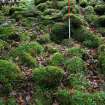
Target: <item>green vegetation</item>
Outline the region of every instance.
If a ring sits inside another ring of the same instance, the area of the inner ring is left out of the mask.
[[[62,80],[64,71],[60,68],[55,66],[49,66],[45,67],[40,67],[33,70],[33,80],[39,85],[47,88],[51,88],[55,87],[59,85],[61,80]]]
[[[63,64],[64,58],[64,56],[60,53],[54,53],[52,56],[51,60],[51,64],[54,65],[59,65]]]
[[[81,58],[77,57],[73,56],[75,57],[70,58],[72,59],[67,59],[65,62],[65,66],[70,73],[74,74],[80,72],[78,73],[83,73],[85,70],[85,66],[83,60]]]
[[[10,4],[10,2],[0,6],[0,105],[105,105],[105,50],[105,4],[105,0],[70,0],[70,39],[69,36],[68,11],[68,0],[20,0],[20,3],[14,4]]]

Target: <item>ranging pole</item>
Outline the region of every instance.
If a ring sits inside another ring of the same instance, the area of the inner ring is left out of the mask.
[[[68,0],[68,13],[69,25],[69,40],[71,38],[71,34],[70,21],[70,0]]]

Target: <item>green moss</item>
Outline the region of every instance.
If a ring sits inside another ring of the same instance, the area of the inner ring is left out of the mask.
[[[101,27],[97,28],[98,32],[102,34],[103,37],[105,37],[105,28],[104,27]]]
[[[68,49],[68,54],[72,55],[70,56],[75,56],[82,57],[82,56],[84,53],[84,49],[80,48],[77,48],[73,47]]]
[[[58,67],[52,66],[49,66],[45,67],[40,67],[33,70],[33,80],[40,86],[48,88],[53,88],[59,85],[61,80],[62,80],[64,71],[60,68]]]
[[[102,39],[99,37],[94,35],[92,36],[88,39],[87,39],[84,41],[83,42],[84,45],[89,48],[96,48],[102,43]]]
[[[81,91],[74,90],[73,94],[71,93],[67,90],[59,90],[57,94],[57,98],[61,105],[101,105],[99,104],[104,105],[105,104],[104,100],[105,102],[105,93],[103,92],[97,92],[92,94],[88,93],[85,93]]]
[[[99,72],[105,75],[105,45],[103,44],[99,46],[98,51],[98,56],[100,67],[99,71],[100,70]]]
[[[51,64],[54,65],[62,65],[64,60],[64,58],[63,54],[59,53],[54,53],[52,56],[51,60]]]
[[[5,27],[0,27],[0,39],[2,39],[6,40],[10,37],[15,34],[16,28],[15,30],[14,26],[3,26]]]
[[[25,52],[31,54],[33,56],[38,55],[42,53],[43,53],[44,49],[39,43],[35,42],[33,42],[29,43],[23,44],[19,46],[14,50],[11,52],[11,55],[15,57]]]
[[[68,38],[68,30],[67,32],[68,28],[65,24],[61,23],[57,23],[53,25],[51,35],[50,33],[51,40],[52,40],[57,43],[59,43],[64,39]]]
[[[6,42],[2,40],[0,40],[0,50],[1,50],[7,47],[8,46],[7,42]]]
[[[67,84],[68,86],[78,90],[83,90],[87,89],[90,85],[89,82],[83,74],[79,73],[77,74],[71,74],[68,78],[68,83]]]
[[[20,62],[23,64],[24,64],[29,67],[34,67],[38,65],[36,59],[33,57],[28,53],[23,53],[19,55]]]
[[[104,15],[105,13],[105,5],[103,4],[99,4],[101,5],[96,5],[94,9],[96,13],[96,14],[100,15]]]
[[[56,94],[57,99],[60,104],[63,105],[71,105],[71,97],[68,90],[64,89],[65,90],[59,90]]]
[[[8,100],[8,105],[18,105],[15,98],[14,97],[10,97]]]
[[[41,44],[45,44],[50,42],[50,38],[49,34],[45,34],[37,38],[37,41]]]
[[[104,25],[105,21],[105,15],[101,15],[103,16],[98,17],[94,24],[98,27],[105,27],[105,23]]]
[[[77,40],[83,42],[83,43],[86,47],[93,48],[97,48],[102,42],[101,36],[100,38],[96,33],[94,33],[85,27],[83,26],[82,26],[78,28],[73,30],[73,34],[72,37]],[[75,31],[74,32],[74,30],[75,30]]]
[[[78,73],[83,73],[85,71],[85,67],[84,63],[82,59],[78,57],[72,57],[71,59],[67,59],[65,62],[65,66],[69,72],[74,74],[80,72]]]
[[[59,52],[58,47],[57,49],[56,44],[49,44],[44,47],[46,47],[45,50],[50,53],[54,53]],[[54,46],[55,46],[55,47],[54,48]]]
[[[0,80],[4,85],[3,89],[4,88],[6,89],[2,92],[7,93],[8,93],[10,89],[11,91],[12,87],[13,89],[12,84],[14,80],[17,80],[23,77],[21,77],[22,75],[22,74],[18,66],[15,64],[9,61],[5,60],[0,60]]]
[[[82,7],[86,7],[88,5],[88,1],[86,0],[80,0],[80,6]]]
[[[51,105],[52,101],[50,93],[49,94],[48,97],[46,94],[48,94],[47,92],[49,91],[45,91],[45,88],[44,90],[39,87],[38,86],[33,95],[34,104],[35,103],[37,105]]]

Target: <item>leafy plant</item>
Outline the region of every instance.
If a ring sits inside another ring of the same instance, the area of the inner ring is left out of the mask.
[[[5,60],[0,60],[0,81],[4,84],[4,88],[6,89],[4,92],[8,91],[8,89],[11,90],[12,86],[12,82],[15,80],[17,80],[23,77],[21,77],[22,75],[22,74],[18,66],[15,64],[9,61]]]
[[[52,66],[48,66],[46,67],[40,67],[33,70],[33,80],[40,86],[44,87],[51,88],[55,87],[59,85],[61,80],[62,80],[64,71],[60,68],[58,67]]]
[[[51,64],[54,65],[61,65],[63,63],[64,59],[64,58],[63,54],[59,53],[54,53],[52,56],[51,60]]]
[[[79,57],[72,57],[71,59],[67,59],[65,62],[65,66],[69,72],[74,74],[80,72],[78,73],[83,73],[85,69],[84,61]]]
[[[84,49],[80,48],[77,48],[73,47],[68,49],[68,54],[72,55],[70,56],[75,56],[82,57],[83,53],[84,53]]]

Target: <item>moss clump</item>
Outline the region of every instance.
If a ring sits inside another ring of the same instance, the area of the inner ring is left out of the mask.
[[[71,98],[70,94],[68,90],[64,89],[65,90],[59,90],[56,94],[57,99],[60,104],[63,105],[71,105]]]
[[[80,6],[85,8],[88,4],[88,1],[86,0],[81,0],[80,2]]]
[[[104,105],[105,104],[104,100],[105,102],[105,93],[103,92],[97,92],[92,94],[88,93],[85,93],[81,91],[74,90],[73,93],[68,91],[69,90],[59,90],[57,93],[57,98],[60,104],[63,105],[101,105],[99,104]]]
[[[13,27],[11,26],[3,26],[5,27],[1,27],[0,30],[0,38],[5,40],[6,39],[10,36],[14,34],[15,31]]]
[[[33,70],[33,79],[39,86],[47,88],[53,88],[59,85],[61,80],[62,80],[64,71],[60,68],[58,67],[52,66],[49,66],[45,67],[40,67]]]
[[[71,87],[78,90],[85,90],[86,89],[90,86],[89,82],[83,74],[79,73],[77,74],[71,74],[68,78],[67,86]]]
[[[19,55],[20,63],[25,65],[29,67],[34,67],[38,65],[36,59],[33,57],[28,53],[23,53]]]
[[[96,14],[100,15],[104,15],[105,13],[105,5],[103,4],[98,4],[100,5],[96,5],[94,8],[94,9],[96,13]]]
[[[17,103],[15,98],[13,97],[9,97],[8,101],[8,105],[18,105],[18,103]]]
[[[73,47],[68,49],[68,54],[72,56],[75,56],[82,57],[82,56],[84,53],[84,49],[80,48],[77,48]]]
[[[19,46],[14,50],[11,52],[11,55],[15,57],[16,57],[21,54],[25,52],[28,53],[33,56],[34,54],[34,56],[40,54],[44,51],[44,49],[39,43],[35,42],[33,42],[29,43],[23,44]]]
[[[0,40],[0,50],[1,50],[7,47],[8,45],[8,43],[2,40]]]
[[[63,54],[59,53],[54,53],[52,56],[51,60],[51,64],[54,65],[62,65],[64,60],[64,58]]]
[[[61,23],[57,23],[53,25],[51,35],[50,33],[51,40],[57,43],[59,43],[64,39],[68,38],[68,30],[67,32],[68,28],[65,24]]]
[[[0,60],[0,81],[4,84],[4,88],[7,90],[4,91],[5,93],[9,90],[7,89],[11,90],[13,81],[16,80],[20,79],[22,75],[22,74],[18,66],[15,66],[17,65],[13,63],[6,60]]]
[[[50,42],[50,38],[49,34],[45,34],[37,38],[37,41],[41,44],[45,44]]]
[[[97,48],[101,42],[101,38],[99,36],[95,36],[97,35],[85,27],[84,26],[80,26],[82,27],[76,29],[75,32],[73,29],[73,33],[72,37],[77,40],[81,42],[83,42],[83,43],[86,47],[93,48]]]
[[[99,48],[99,55],[98,59],[99,57],[100,68],[100,72],[103,74],[105,74],[105,45],[101,45]]]
[[[65,66],[69,72],[74,74],[77,73],[83,73],[85,69],[85,66],[83,60],[79,57],[72,57],[72,58],[65,61]]]
[[[39,87],[38,86],[33,95],[34,104],[35,103],[37,105],[51,105],[52,101],[51,96],[49,93],[46,92],[49,92],[42,89]],[[47,95],[48,95],[48,96],[47,97]]]
[[[105,15],[101,15],[103,16],[98,17],[96,21],[95,20],[95,25],[98,27],[105,27],[105,23],[104,25],[105,21]]]

